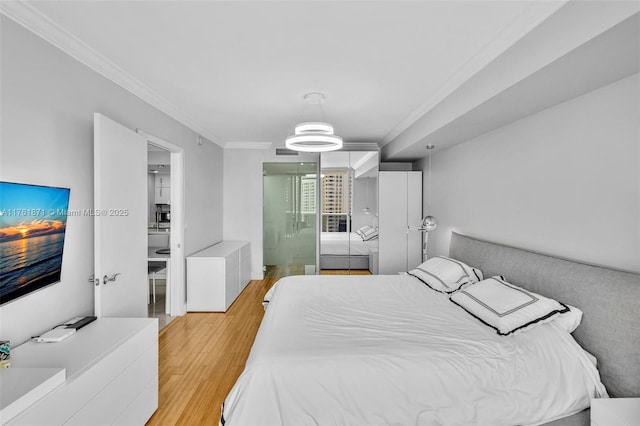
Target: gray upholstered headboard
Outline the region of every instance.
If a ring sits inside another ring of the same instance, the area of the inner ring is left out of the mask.
[[[503,275],[509,282],[581,309],[584,313],[581,326],[572,334],[578,343],[597,358],[601,379],[612,397],[640,397],[640,275],[566,260],[480,240],[453,233],[450,245],[450,256],[482,270],[485,276]]]

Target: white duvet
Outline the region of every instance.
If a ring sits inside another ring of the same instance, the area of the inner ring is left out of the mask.
[[[430,290],[412,276],[321,276],[286,277],[277,283],[245,368],[223,405],[223,422],[227,425],[411,425],[416,424],[439,425],[508,425],[541,423],[578,412],[590,405],[590,398],[607,396],[597,371],[589,357],[567,332],[549,322],[517,335],[502,337],[449,301],[447,296]]]

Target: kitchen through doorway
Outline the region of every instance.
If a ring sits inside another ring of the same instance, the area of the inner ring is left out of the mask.
[[[171,157],[170,151],[149,143],[147,147],[148,221],[147,231],[148,239],[148,317],[158,318],[160,330],[174,318],[170,314],[170,307],[168,303],[170,295],[170,286],[167,286],[167,279],[170,268],[171,256]]]

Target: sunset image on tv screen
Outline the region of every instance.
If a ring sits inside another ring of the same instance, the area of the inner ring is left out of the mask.
[[[0,182],[0,304],[4,303],[60,280],[69,196],[70,189],[3,182]]]

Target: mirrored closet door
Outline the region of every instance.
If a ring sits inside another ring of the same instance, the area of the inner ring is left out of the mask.
[[[320,161],[321,165],[321,222],[320,245],[320,268],[322,273],[329,274],[333,271],[349,270],[352,274],[361,273],[377,273],[378,247],[378,185],[379,155],[377,151],[338,151],[322,153]]]

